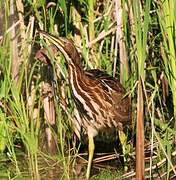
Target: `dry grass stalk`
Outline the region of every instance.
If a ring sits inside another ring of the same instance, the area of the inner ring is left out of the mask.
[[[123,85],[124,84],[126,80],[125,78],[127,78],[129,73],[128,61],[127,54],[126,45],[125,45],[123,29],[124,29],[123,24],[123,11],[121,1],[114,1],[115,5],[115,17],[117,24],[116,34],[116,38],[115,49],[117,49],[117,44],[119,44],[119,48],[120,64],[120,81]],[[115,75],[116,63],[114,63],[115,65],[113,73],[114,77]],[[115,56],[115,58],[114,62],[116,62],[117,56]]]
[[[26,40],[25,30],[26,28],[24,22],[24,9],[23,2],[21,0],[17,0],[16,3],[18,15],[19,21],[20,22],[19,27],[21,39],[22,42],[25,42]]]
[[[143,96],[142,80],[141,78],[138,84],[138,90],[137,107],[137,117],[136,134],[136,179],[139,180],[145,179],[144,178],[144,125],[143,121],[144,117],[144,112],[143,105],[144,107]]]
[[[12,59],[12,71],[11,69],[12,75],[12,79],[16,84],[18,83],[19,75],[19,67],[20,63],[18,53],[18,40],[16,32],[15,26],[14,26],[11,31],[11,41],[10,45],[11,43]],[[15,19],[16,13],[15,11],[14,0],[10,0],[10,11],[11,23],[10,21],[11,25],[9,26],[13,26],[15,23]]]
[[[154,170],[158,171],[158,169],[165,165],[166,161],[167,163],[167,158],[165,158],[159,161],[159,162],[155,164],[151,167],[145,168],[145,171],[146,173],[150,171],[151,169]],[[121,177],[124,179],[134,178],[134,177],[136,174],[136,172],[132,171],[127,173],[126,173]],[[158,172],[158,175],[157,177],[162,177],[166,175],[166,171],[164,174],[163,172],[160,176]],[[176,156],[176,152],[175,150],[172,154],[172,157]],[[173,169],[172,169],[169,171],[173,171]],[[176,166],[172,167],[175,168]]]
[[[29,19],[29,22],[26,28],[24,21],[24,5],[22,1],[21,0],[17,0],[16,3],[17,10],[18,14],[19,23],[19,27],[21,46],[20,59],[21,63],[27,64],[26,65],[26,70],[27,72],[27,67],[30,68],[31,64],[28,63],[32,49],[32,45],[29,41],[30,39],[31,41],[33,37],[34,25],[34,17],[31,16]],[[36,119],[38,116],[38,108],[34,108],[35,99],[36,97],[35,82],[32,80],[31,84],[30,89],[26,89],[27,100],[27,104],[29,112],[29,117],[31,121],[36,120]]]
[[[48,59],[49,53],[48,55],[48,48],[55,56],[56,52],[57,54],[57,50],[54,45],[53,47],[52,44],[50,47],[49,45],[47,50],[46,48],[40,49],[42,50],[37,51],[35,58],[38,59],[44,63],[47,64],[47,67],[43,67],[47,69],[43,70],[45,71],[44,76],[44,80],[42,84],[43,101],[44,113],[44,117],[46,121],[47,126],[45,130],[47,141],[46,143],[48,152],[52,154],[55,154],[57,150],[57,146],[56,148],[57,143],[57,139],[53,130],[53,126],[54,128],[56,125],[56,114],[54,98],[54,88],[52,85],[53,78],[53,74],[52,69],[50,65],[50,60]]]
[[[111,34],[114,34],[116,30],[116,26],[114,29],[113,27],[111,28],[107,31],[105,31],[107,32],[103,31],[98,35],[98,37],[88,43],[87,42],[87,47],[92,48],[94,44],[95,44],[103,39],[107,36]]]
[[[43,102],[44,112],[44,116],[47,122],[48,127],[46,127],[45,132],[46,132],[47,144],[48,151],[52,154],[55,154],[57,149],[56,148],[56,139],[53,132],[52,131],[52,127],[55,126],[56,122],[55,115],[55,110],[53,94],[53,88],[49,83],[45,82],[44,82],[42,87],[44,95]]]

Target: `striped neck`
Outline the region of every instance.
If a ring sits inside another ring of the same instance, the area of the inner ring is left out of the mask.
[[[74,96],[75,94],[74,92],[78,91],[76,90],[79,85],[79,84],[84,78],[84,72],[80,64],[78,65],[73,64],[75,63],[69,63],[68,66],[69,82],[71,86]]]

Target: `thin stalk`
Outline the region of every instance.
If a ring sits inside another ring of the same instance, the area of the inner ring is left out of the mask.
[[[144,5],[144,10],[142,9],[142,5],[140,6],[138,1],[133,1],[132,8],[133,6],[134,20],[134,25],[136,44],[136,50],[138,73],[138,78],[139,84],[138,82],[137,101],[137,123],[136,128],[137,126],[136,133],[136,138],[137,136],[136,143],[136,179],[144,179],[144,170],[145,166],[144,155],[144,105],[143,92],[145,77],[145,69],[144,71],[145,66],[145,62],[147,54],[146,55],[147,40],[148,32],[149,20],[150,14],[149,16],[150,9],[150,5],[151,1],[147,0]],[[144,19],[143,21],[140,14],[144,13]]]
[[[17,45],[18,41],[16,32],[15,27],[13,27],[11,33],[11,44],[12,58],[11,56],[12,60],[12,78],[15,84],[17,84],[19,76],[19,64],[20,66],[19,61],[18,50]],[[15,15],[16,17],[15,9],[15,5],[14,0],[10,0],[10,12],[11,22],[11,26],[14,26],[15,22]]]
[[[88,16],[89,28],[88,26],[89,30],[89,41],[92,41],[94,39],[95,35],[94,20],[94,0],[88,0]]]

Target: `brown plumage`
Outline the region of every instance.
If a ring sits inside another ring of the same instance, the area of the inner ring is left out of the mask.
[[[125,97],[125,90],[122,86],[118,80],[97,69],[93,69],[88,71],[84,71],[81,65],[81,60],[80,56],[75,47],[72,41],[65,38],[58,37],[58,38],[47,33],[42,31],[38,32],[41,34],[53,44],[52,48],[55,52],[56,49],[60,51],[64,56],[68,65],[69,83],[72,91],[76,106],[77,110],[75,114],[75,118],[73,121],[74,130],[79,138],[82,130],[88,134],[89,140],[89,156],[88,167],[86,177],[89,178],[94,149],[94,145],[93,138],[97,135],[99,131],[103,131],[109,128],[116,128],[120,131],[123,131],[123,126],[130,123],[131,117],[131,106],[129,97]],[[41,56],[39,59],[42,60]]]

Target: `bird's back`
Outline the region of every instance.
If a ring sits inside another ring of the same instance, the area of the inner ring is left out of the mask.
[[[76,102],[78,110],[81,114],[82,119],[83,127],[87,127],[89,126],[93,127],[98,131],[108,128],[116,127],[120,129],[121,129],[124,124],[128,124],[130,121],[131,117],[130,101],[129,97],[124,97],[125,95],[125,90],[122,86],[118,80],[97,69],[92,69],[94,70],[85,71],[83,80],[84,84],[84,94],[87,94],[82,96],[84,99],[85,104],[84,105],[82,104],[78,101]]]

